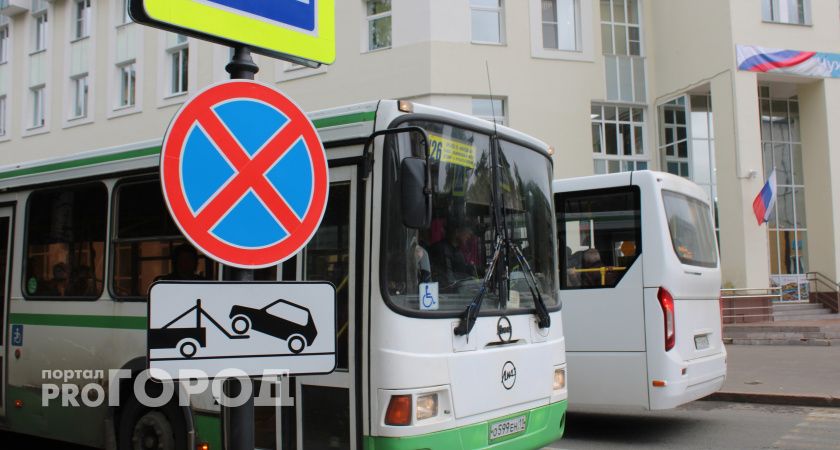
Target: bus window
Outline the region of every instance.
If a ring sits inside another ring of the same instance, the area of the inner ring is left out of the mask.
[[[641,227],[638,189],[629,187],[557,195],[556,206],[558,217],[559,248],[561,253],[561,288],[568,289],[612,288],[617,285],[641,253]]]
[[[683,264],[705,267],[717,267],[717,257],[714,230],[711,220],[711,212],[709,206],[698,200],[670,191],[663,191],[662,194],[673,247],[678,257]]]
[[[107,191],[101,182],[34,192],[30,197],[27,215],[27,233],[24,292],[28,298],[77,298],[96,299],[102,294],[104,275],[104,244],[106,235]]]
[[[187,243],[170,216],[161,193],[159,182],[155,179],[119,184],[115,192],[116,216],[113,241],[113,264],[112,293],[115,298],[144,299],[152,282],[162,279],[173,280],[179,279],[212,280],[217,279],[217,265]]]

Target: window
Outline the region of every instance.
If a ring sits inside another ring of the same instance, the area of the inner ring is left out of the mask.
[[[82,118],[87,116],[88,112],[88,74],[82,75],[72,79],[73,99],[71,118]]]
[[[31,128],[37,128],[45,125],[45,86],[38,86],[30,89],[30,95],[32,103],[32,119]]]
[[[604,105],[594,104],[591,110],[592,134],[594,161],[594,173],[603,174],[637,170],[646,170],[648,166],[648,159],[645,142],[645,110],[640,107],[608,104]]]
[[[644,103],[646,94],[644,58],[642,58],[640,16],[638,0],[601,0],[601,29],[603,54],[605,55],[607,95],[607,100],[613,100]]]
[[[663,190],[662,195],[671,238],[674,251],[683,264],[705,267],[717,267],[717,249],[710,207],[705,203],[678,193]]]
[[[762,0],[762,16],[764,21],[780,23],[805,25],[809,25],[811,22],[810,0]]]
[[[118,107],[129,107],[135,105],[136,87],[136,76],[135,63],[133,62],[118,65],[118,69],[120,80],[120,86],[118,102]]]
[[[100,183],[87,184],[34,192],[29,199],[26,229],[24,294],[31,298],[98,298],[103,289],[104,258],[108,203],[107,189]]]
[[[503,25],[502,0],[470,0],[471,14],[471,38],[473,42],[482,43],[493,43],[498,44],[503,42]]]
[[[581,43],[579,26],[580,22],[579,0],[541,0],[543,48],[548,49],[575,51],[581,50]]]
[[[391,47],[392,41],[391,0],[366,0],[367,25],[368,33],[368,50],[371,51],[379,49]]]
[[[770,269],[775,285],[784,285],[792,281],[791,278],[802,277],[808,272],[808,247],[803,157],[800,133],[800,118],[797,98],[772,98],[770,88],[763,86],[759,90],[764,173],[766,179],[775,169],[777,178],[777,196],[776,205],[768,223],[770,250]],[[796,299],[807,299],[807,292],[798,295]]]
[[[659,107],[660,133],[660,153],[663,160],[663,167],[667,172],[690,179],[702,187],[712,201],[716,203],[716,170],[712,105],[710,95],[706,93],[681,96]]]
[[[115,192],[115,222],[112,252],[113,261],[112,292],[115,298],[145,298],[152,283],[159,279],[178,280],[217,279],[217,266],[187,243],[170,216],[161,193],[159,182],[155,180],[140,180],[118,184]]]
[[[6,136],[7,132],[7,97],[4,95],[0,97],[0,137]]]
[[[664,152],[665,166],[667,172],[691,179],[690,166],[687,112],[685,97],[680,97],[660,107],[662,142],[661,148]]]
[[[492,213],[491,144],[498,142],[498,173],[507,233],[521,250],[531,269],[542,298],[549,309],[558,306],[557,287],[557,252],[552,243],[555,239],[555,219],[551,205],[551,163],[546,154],[508,141],[502,135],[497,142],[489,135],[451,125],[427,121],[405,122],[426,129],[433,145],[430,164],[433,185],[433,208],[430,228],[420,230],[406,228],[402,221],[399,170],[385,170],[383,206],[382,249],[380,272],[381,290],[386,293],[386,300],[399,310],[431,317],[456,317],[467,307],[481,287],[495,248],[495,236]],[[535,300],[521,264],[510,264],[510,283],[508,287],[494,276],[483,302],[482,313],[532,314]],[[383,167],[396,168],[405,157],[422,155],[422,149],[416,137],[405,134],[400,137],[403,145],[387,145]],[[427,301],[436,288],[438,293],[437,301]]]
[[[122,4],[120,21],[121,20],[120,24],[127,24],[133,22],[129,13],[129,6],[130,0],[121,0]]]
[[[472,98],[472,115],[491,122],[494,122],[500,125],[506,125],[505,114],[505,103],[503,99],[493,98]]]
[[[642,253],[640,201],[640,194],[637,186],[620,188],[564,193],[555,197],[561,258],[560,276],[562,289],[577,289],[610,288],[617,286],[627,272]]]
[[[74,34],[74,38],[79,39],[90,36],[91,7],[90,0],[80,0],[75,3]]]
[[[0,27],[0,64],[8,62],[9,50],[9,24]]]
[[[47,29],[48,19],[46,10],[43,11],[34,16],[35,23],[34,30],[34,47],[33,52],[41,51],[47,49]]]
[[[187,37],[179,34],[175,36],[174,42],[166,51],[169,62],[169,72],[170,76],[169,89],[169,94],[172,95],[184,93],[188,91],[188,76],[189,50]]]

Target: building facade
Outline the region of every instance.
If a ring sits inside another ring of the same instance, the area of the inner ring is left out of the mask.
[[[829,125],[840,116],[840,81],[827,72],[785,69],[784,64],[740,69],[739,53],[786,48],[803,52],[840,52],[840,4],[826,0],[354,0],[337,2],[337,62],[314,69],[257,56],[258,78],[286,92],[308,111],[379,98],[408,99],[495,120],[541,138],[555,147],[555,174],[558,178],[650,168],[682,175],[701,185],[715,202],[726,287],[760,287],[795,280],[811,270],[840,281],[840,181],[840,128]],[[126,12],[127,0],[1,0],[0,5],[0,164],[10,165],[116,147],[157,147],[172,116],[191,93],[228,77],[224,69],[231,56],[231,49],[134,24]],[[778,207],[769,224],[757,225],[751,203],[774,168],[778,179]]]

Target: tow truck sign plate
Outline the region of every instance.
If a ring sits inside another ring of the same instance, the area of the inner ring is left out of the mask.
[[[187,375],[186,371],[199,371],[211,378],[236,370],[251,376],[262,376],[266,369],[286,372],[290,375],[321,374],[331,373],[335,367],[336,340],[335,287],[330,283],[309,283],[159,282],[152,285],[148,307],[148,366],[154,378],[163,378],[162,370],[170,379],[196,378],[195,372]]]

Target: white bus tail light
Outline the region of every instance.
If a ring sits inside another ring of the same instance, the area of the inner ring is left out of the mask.
[[[553,390],[557,391],[565,389],[566,385],[566,371],[564,367],[555,368],[554,374],[553,385]]]
[[[422,394],[417,397],[415,409],[415,416],[418,421],[429,419],[438,416],[438,409],[439,402],[437,393],[431,393],[429,394]]]
[[[664,318],[665,344],[665,352],[670,351],[675,345],[675,306],[673,297],[669,291],[664,288],[660,288],[658,292],[658,299],[663,312]]]
[[[407,426],[411,424],[412,412],[412,395],[393,395],[390,399],[386,412],[385,419],[385,424],[393,426]]]

